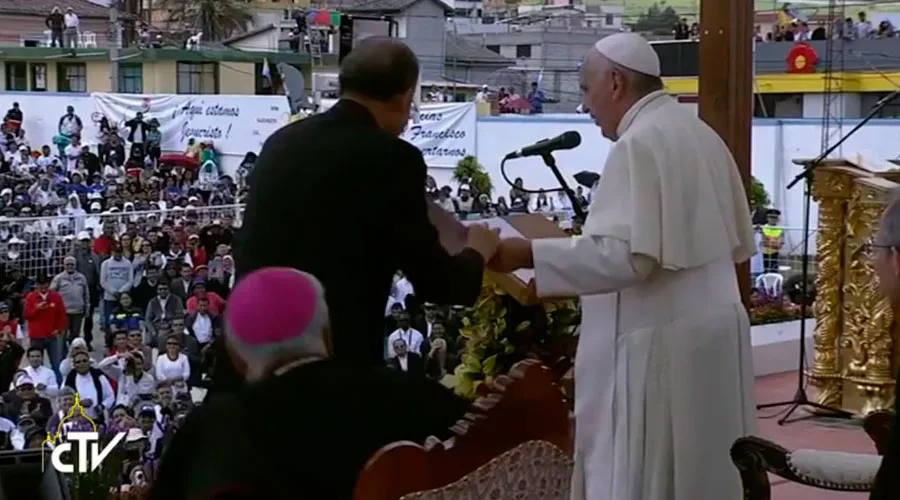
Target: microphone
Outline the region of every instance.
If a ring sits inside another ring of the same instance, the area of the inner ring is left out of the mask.
[[[554,138],[542,140],[511,153],[507,154],[503,160],[533,156],[540,156],[551,153],[558,150],[565,150],[572,149],[580,145],[581,141],[581,135],[576,131],[568,131]]]

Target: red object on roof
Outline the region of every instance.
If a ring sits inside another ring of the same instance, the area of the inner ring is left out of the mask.
[[[315,13],[311,21],[311,24],[318,25],[328,26],[332,25],[331,12],[327,9],[321,9]]]
[[[796,42],[793,47],[789,52],[786,58],[787,67],[786,69],[788,73],[811,73],[815,72],[816,65],[818,61],[818,55],[809,43],[801,42]]]

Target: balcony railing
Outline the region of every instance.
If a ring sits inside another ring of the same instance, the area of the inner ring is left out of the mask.
[[[76,44],[77,48],[110,48],[113,42],[106,36],[98,36],[98,33],[91,31],[85,31],[77,33]],[[18,40],[16,45],[23,47],[52,47],[52,38],[50,30],[46,30],[41,33],[23,34],[18,35]],[[7,39],[0,39],[0,43],[4,42],[8,43],[12,41]],[[61,41],[65,42],[65,36],[64,34]],[[122,48],[121,42],[118,48]]]

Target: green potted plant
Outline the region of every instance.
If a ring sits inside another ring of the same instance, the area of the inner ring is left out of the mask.
[[[470,185],[474,191],[473,195],[486,194],[490,196],[493,190],[492,182],[490,177],[475,157],[470,155],[465,157],[459,161],[454,169],[453,180],[461,184],[465,183]]]

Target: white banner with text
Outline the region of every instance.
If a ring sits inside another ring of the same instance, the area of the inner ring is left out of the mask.
[[[463,157],[476,154],[476,122],[477,116],[476,103],[430,103],[422,105],[417,122],[411,121],[402,137],[420,149],[424,157],[426,165],[430,167],[454,167]]]
[[[142,112],[146,121],[154,117],[160,122],[163,150],[167,152],[183,152],[190,137],[198,141],[212,141],[220,154],[242,158],[246,152],[259,152],[265,139],[290,121],[289,105],[285,96],[216,95],[153,95],[94,93],[89,96],[49,95],[34,93],[0,93],[0,112],[7,110],[15,103],[19,103],[24,114],[23,126],[33,147],[51,143],[58,132],[58,123],[67,106],[72,106],[83,123],[83,141],[94,144],[98,137],[98,122],[102,116],[117,124],[123,137],[129,137],[124,123],[134,118],[137,112]],[[421,150],[429,167],[453,167],[466,155],[476,155],[476,126],[477,113],[475,103],[427,103],[422,105],[417,122],[411,121],[402,137]],[[335,101],[323,100],[321,110],[327,109]]]
[[[162,135],[162,150],[167,151],[184,151],[190,137],[199,142],[212,142],[221,155],[243,155],[248,152],[259,152],[264,141],[275,131],[288,123],[290,115],[287,99],[283,96],[197,95],[142,95],[95,93],[90,96],[94,102],[95,111],[122,126],[139,112],[143,113],[145,121],[154,118],[159,121]],[[127,136],[127,130],[122,133]]]

